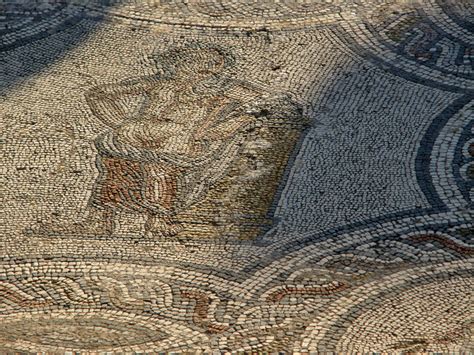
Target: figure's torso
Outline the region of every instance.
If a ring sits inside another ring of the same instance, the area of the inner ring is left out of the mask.
[[[200,153],[195,141],[195,132],[208,123],[216,117],[217,113],[222,111],[231,101],[223,95],[203,95],[189,91],[184,93],[165,86],[151,93],[148,107],[143,111],[139,117],[135,117],[127,121],[114,131],[118,141],[137,148],[148,149],[163,153],[181,154],[194,156]]]

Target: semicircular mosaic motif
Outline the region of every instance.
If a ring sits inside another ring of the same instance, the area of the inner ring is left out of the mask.
[[[2,120],[2,227],[0,257],[0,353],[157,353],[161,352],[368,353],[468,353],[473,351],[473,318],[474,64],[473,6],[467,1],[361,1],[277,3],[192,1],[12,2],[0,5],[0,116]]]

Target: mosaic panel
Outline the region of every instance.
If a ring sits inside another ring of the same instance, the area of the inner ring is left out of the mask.
[[[195,352],[338,353],[473,353],[473,299],[474,93],[474,8],[469,1],[421,0],[417,2],[364,0],[323,2],[11,1],[0,5],[0,115],[2,119],[2,227],[0,255],[0,353],[121,353]]]

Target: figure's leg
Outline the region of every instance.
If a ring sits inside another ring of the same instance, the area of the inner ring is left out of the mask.
[[[184,227],[171,216],[173,205],[177,196],[177,170],[161,164],[148,164],[146,167],[148,177],[146,187],[146,197],[151,206],[157,206],[169,212],[168,216],[156,212],[152,212],[150,207],[147,213],[147,220],[145,224],[145,230],[147,234],[151,234],[155,236],[169,237],[178,234]]]
[[[169,235],[175,235],[182,231],[184,229],[183,225],[174,218],[170,216],[171,217],[165,217],[163,218],[166,226],[168,230]]]
[[[112,235],[115,229],[116,224],[115,221],[116,210],[113,208],[107,207],[109,208],[104,208],[103,210],[98,213],[98,219],[90,221],[93,222],[90,224],[95,224],[97,227],[97,232],[102,233],[108,235]]]
[[[125,192],[136,189],[137,182],[134,180],[130,181],[127,177],[141,174],[134,174],[139,169],[139,165],[135,162],[131,162],[121,159],[98,156],[97,163],[101,169],[101,173],[96,182],[94,191],[88,203],[85,217],[77,221],[64,222],[56,219],[44,222],[38,222],[38,225],[24,230],[24,234],[55,235],[112,235],[115,228],[115,218],[116,210],[125,206],[133,199],[127,199],[127,195]]]
[[[105,230],[107,235],[112,235],[115,229],[115,224],[116,226],[115,219],[115,210],[111,210],[113,209],[110,210],[106,212],[106,217],[105,224],[106,222]]]
[[[147,213],[147,220],[145,224],[145,230],[146,234],[152,234],[153,236],[164,237],[170,237],[175,235],[179,233],[183,228],[183,226],[173,218],[168,216],[159,216],[152,213]]]

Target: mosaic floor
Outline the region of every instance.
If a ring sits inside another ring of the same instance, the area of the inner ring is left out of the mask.
[[[470,0],[262,2],[160,1],[69,1],[8,1],[0,3],[0,115],[2,119],[2,233],[0,255],[0,353],[73,353],[236,352],[241,351],[313,353],[474,353],[473,281],[474,113],[474,6]]]

